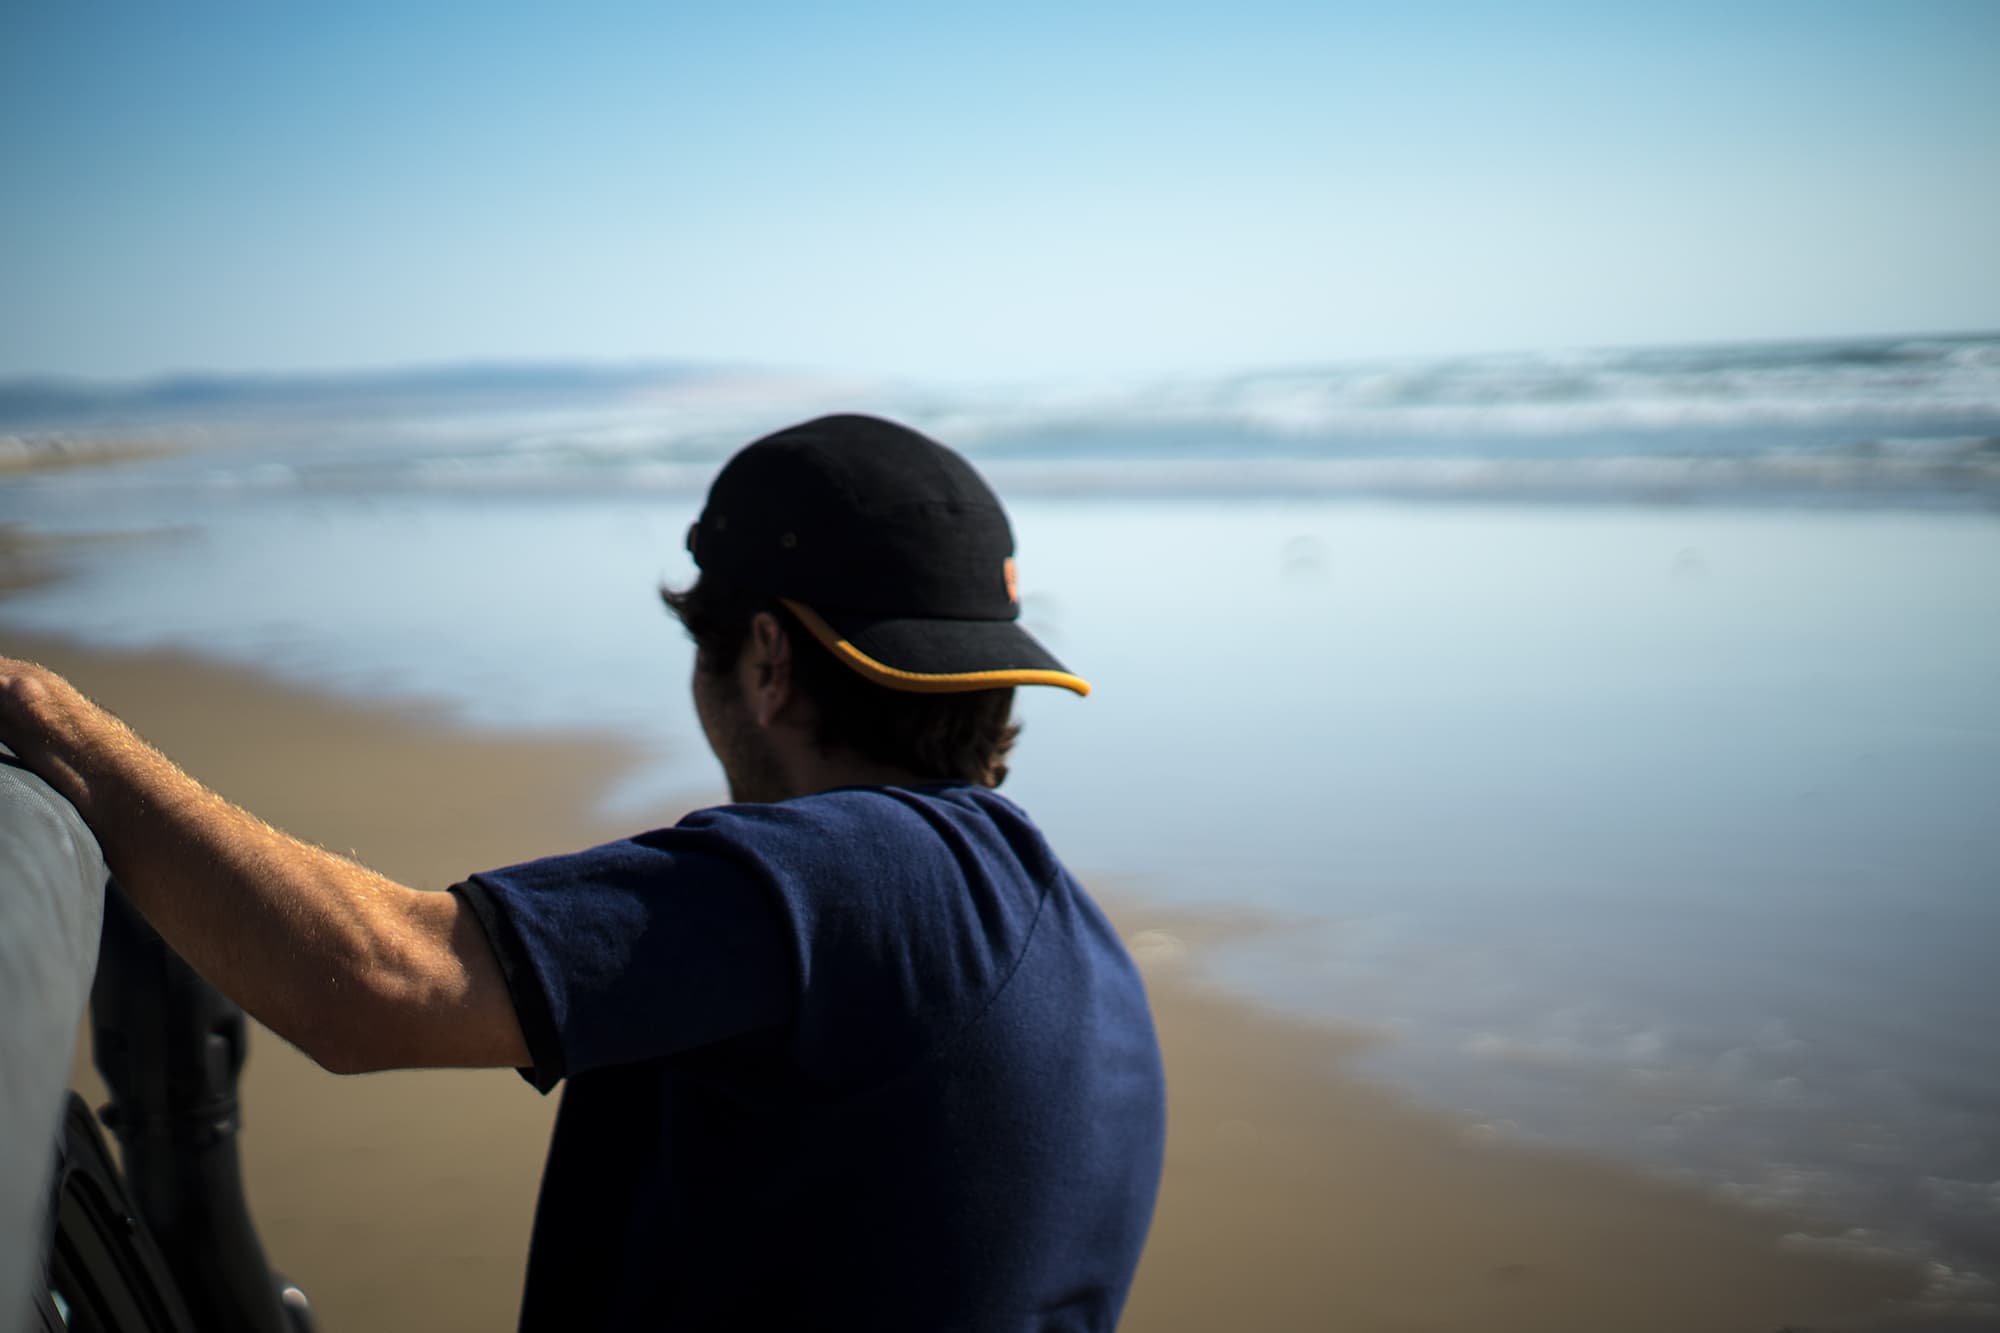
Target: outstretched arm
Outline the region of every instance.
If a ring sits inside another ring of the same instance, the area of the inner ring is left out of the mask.
[[[286,835],[206,789],[60,677],[32,664],[0,656],[0,741],[75,806],[97,837],[113,876],[163,937],[215,986],[328,1069],[345,1073],[418,1066],[524,1066],[531,1060],[497,964],[479,926],[456,895],[410,890],[343,857]]]

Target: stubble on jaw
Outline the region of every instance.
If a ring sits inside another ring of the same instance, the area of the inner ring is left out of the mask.
[[[788,794],[781,767],[768,737],[745,716],[740,716],[741,726],[733,738],[732,753],[724,765],[732,801],[738,803],[763,803],[783,800]]]
[[[768,803],[784,799],[787,794],[783,771],[773,741],[754,722],[741,696],[740,685],[732,674],[711,672],[699,661],[694,670],[693,692],[696,711],[709,746],[724,771],[732,803]]]

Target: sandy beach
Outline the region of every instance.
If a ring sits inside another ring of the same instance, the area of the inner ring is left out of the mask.
[[[1786,1239],[1798,1223],[1580,1158],[1499,1142],[1342,1072],[1366,1035],[1276,1018],[1202,982],[1203,949],[1232,934],[1271,927],[1248,917],[1150,909],[1125,891],[1110,907],[1146,971],[1170,1073],[1169,1152],[1160,1205],[1124,1326],[1138,1330],[1272,1329],[1728,1332],[1921,1326],[1919,1266],[1819,1252]],[[338,1079],[260,1029],[247,1071],[244,1150],[253,1206],[272,1260],[310,1292],[328,1329],[500,1328],[512,1325],[542,1154],[555,1105],[506,1072],[421,1072]],[[364,709],[275,686],[253,675],[165,653],[111,653],[9,634],[4,648],[59,668],[211,785],[280,825],[422,887],[440,888],[472,870],[629,832],[591,817],[593,798],[630,757],[612,738],[475,734],[407,709]],[[88,1097],[102,1096],[83,1051],[76,1078]]]

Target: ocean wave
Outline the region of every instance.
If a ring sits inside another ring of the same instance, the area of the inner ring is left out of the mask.
[[[1753,453],[1636,453],[1523,457],[1471,452],[1397,454],[1380,451],[1265,454],[1214,449],[1167,454],[972,451],[984,474],[1004,495],[1027,497],[1181,497],[1362,496],[1417,499],[1630,500],[1660,503],[1729,500],[1849,504],[1907,504],[2000,507],[2000,436],[1883,437],[1825,449],[1779,448]],[[470,454],[370,455],[287,461],[255,456],[174,471],[69,472],[42,484],[101,493],[194,490],[223,494],[281,491],[379,496],[406,493],[561,495],[700,494],[729,446],[694,448],[642,438],[616,447],[546,442]]]
[[[126,425],[0,434],[19,456],[43,439],[136,438],[148,402],[171,414],[176,438],[212,438],[196,457],[124,473],[130,485],[257,490],[597,493],[698,490],[743,441],[821,411],[862,410],[900,417],[964,450],[1008,492],[1054,494],[1287,494],[1674,500],[1740,496],[1857,503],[1992,503],[2000,477],[2000,336],[1648,349],[1570,349],[1503,355],[1294,367],[1246,373],[945,389],[747,372],[496,370],[303,381],[217,380],[69,397],[0,380],[0,424],[12,402],[46,413],[69,401],[115,404]],[[117,489],[109,469],[59,484]],[[213,420],[191,419],[192,405],[215,404]]]
[[[1045,392],[1015,389],[940,414],[956,437],[977,445],[1026,436],[1088,436],[1106,427],[1207,427],[1293,437],[1502,436],[1724,431],[1891,423],[2000,423],[2000,339],[1620,352],[1558,352],[1271,371],[1218,379],[1136,382]]]

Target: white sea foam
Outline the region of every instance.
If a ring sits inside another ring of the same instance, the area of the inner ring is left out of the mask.
[[[956,405],[937,422],[974,445],[1024,436],[1078,436],[1109,426],[1247,431],[1285,438],[1571,435],[1844,426],[1889,417],[1929,421],[2000,418],[2000,339],[1781,348],[1690,349],[1680,352],[1566,352],[1302,369],[1210,379],[1142,380],[1024,389],[1018,386]]]

